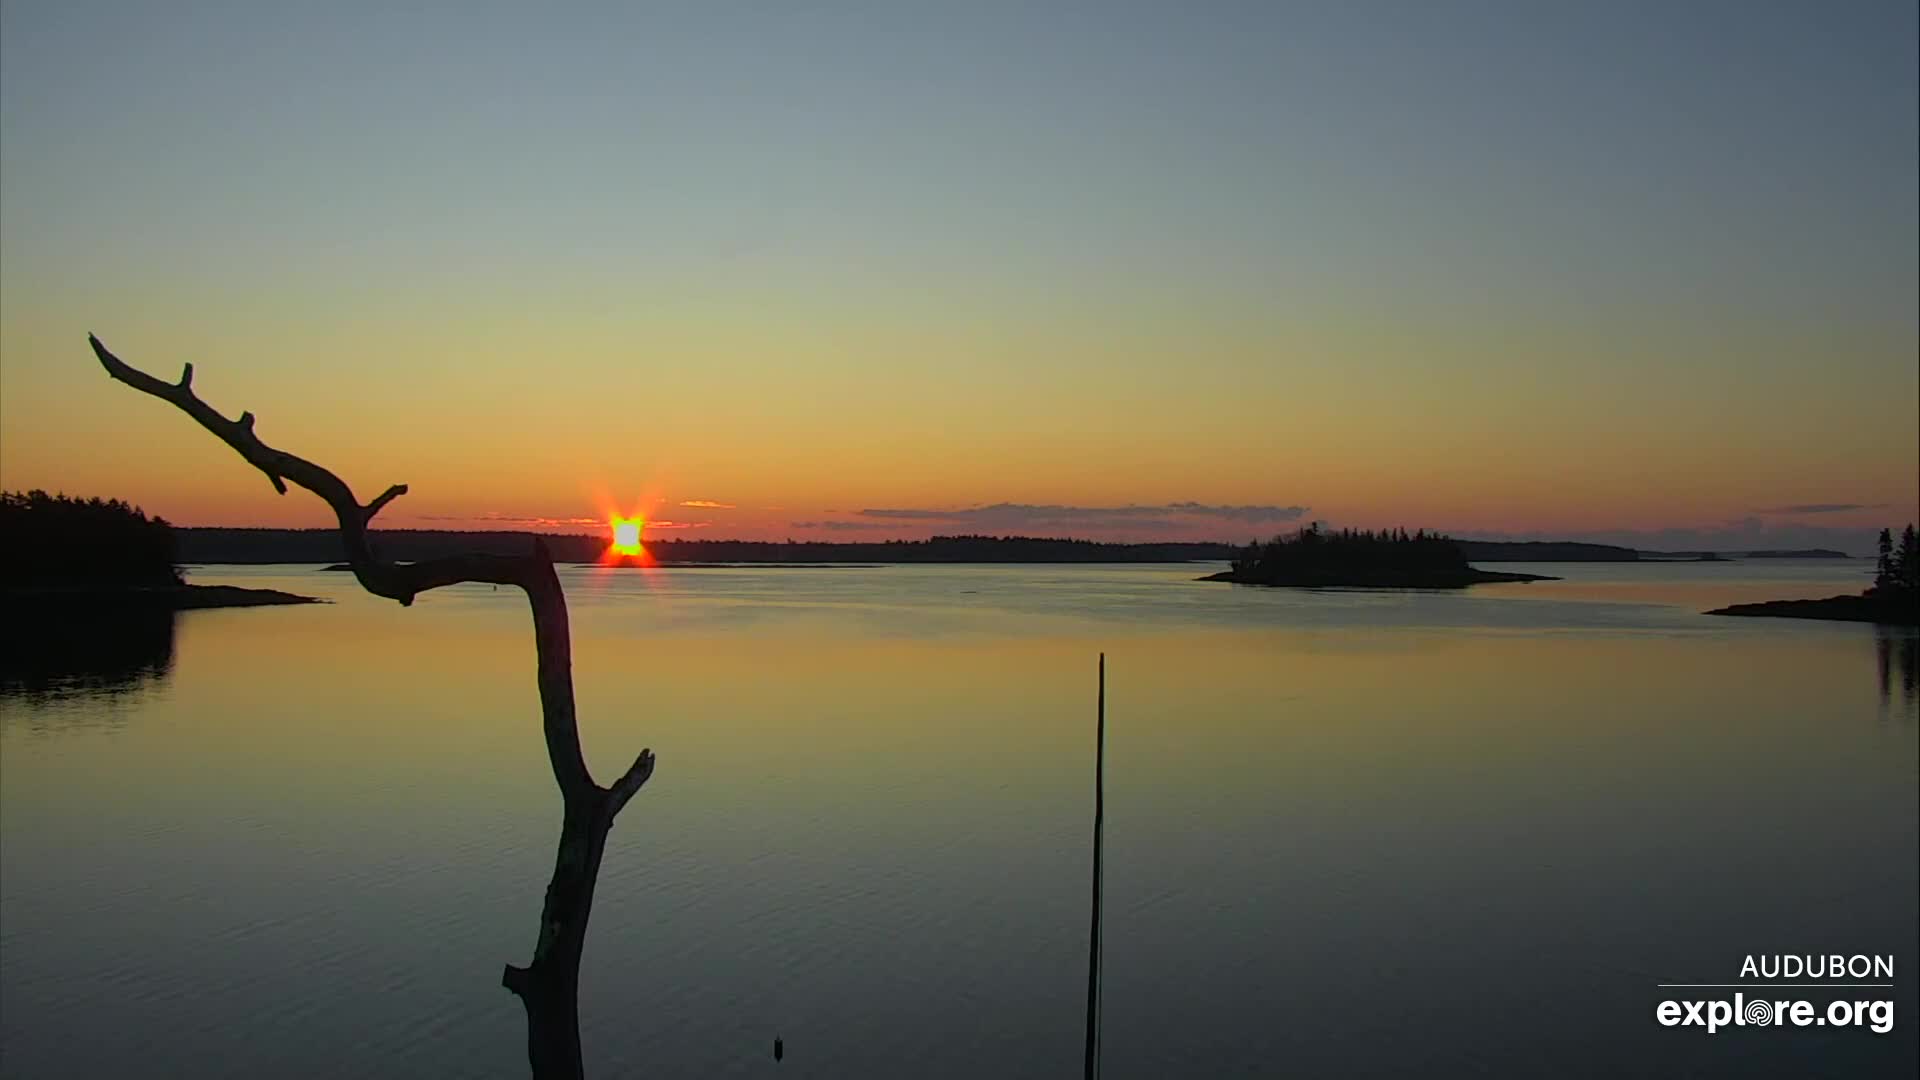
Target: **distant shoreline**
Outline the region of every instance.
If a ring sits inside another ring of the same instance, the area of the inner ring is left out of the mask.
[[[643,546],[655,565],[765,565],[981,563],[1167,563],[1228,561],[1235,550],[1234,545],[1211,542],[1114,543],[1058,538],[967,535],[911,541],[844,542],[816,541],[785,542],[651,538]],[[607,536],[499,531],[372,530],[368,536],[383,559],[401,563],[464,555],[522,556],[538,541],[557,564],[597,564],[608,556]],[[184,564],[342,564],[348,558],[337,529],[243,529],[176,527],[176,562]]]
[[[601,567],[611,569],[878,569],[887,564],[867,563],[782,563],[734,562],[680,562],[644,564],[626,561],[610,563],[595,561],[560,562],[556,565],[579,567]],[[319,568],[324,572],[349,572],[354,568],[348,563],[336,563]]]
[[[822,562],[790,563],[768,562],[659,562],[646,564],[626,561],[610,563],[594,561],[580,561],[563,564],[577,567],[594,568],[647,570],[670,569],[675,570],[694,569],[881,569],[891,565],[907,565],[901,564]]]
[[[1198,581],[1216,581],[1244,585],[1280,588],[1324,588],[1426,589],[1445,590],[1462,589],[1477,584],[1563,580],[1552,576],[1467,568],[1463,571],[1424,575],[1408,575],[1352,573],[1323,578],[1306,578],[1270,580],[1229,570],[1201,577]]]
[[[657,565],[761,565],[989,563],[1061,564],[1084,563],[1165,563],[1231,561],[1244,545],[1209,541],[1128,543],[1020,536],[941,536],[920,540],[868,541],[762,541],[650,538],[645,546]],[[337,564],[346,556],[336,528],[287,529],[174,526],[179,562],[189,564]],[[384,558],[402,562],[465,554],[515,555],[527,553],[537,536],[558,563],[592,563],[602,559],[609,543],[604,535],[516,531],[383,529],[370,532]],[[1596,563],[1711,560],[1852,558],[1844,553],[1825,549],[1782,550],[1658,551],[1572,541],[1498,541],[1455,539],[1464,558],[1475,563],[1536,562]]]

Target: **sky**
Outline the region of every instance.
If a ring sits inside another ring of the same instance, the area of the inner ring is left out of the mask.
[[[1434,528],[1465,534],[1868,549],[1872,530],[1920,517],[1920,235],[1915,3],[1901,2],[1313,3],[114,4],[7,0],[0,7],[0,487],[123,497],[182,525],[327,525],[325,505],[299,491],[284,496],[181,413],[108,380],[85,345],[92,331],[129,362],[171,379],[191,360],[201,396],[230,416],[251,409],[263,440],[333,468],[366,500],[396,481],[411,489],[380,516],[386,527],[589,529],[614,512],[646,514],[650,536],[847,539],[980,531],[1138,539],[1252,539],[1307,521]]]

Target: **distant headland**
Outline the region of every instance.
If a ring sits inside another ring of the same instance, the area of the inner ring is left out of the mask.
[[[1449,537],[1420,531],[1324,531],[1315,523],[1263,544],[1248,545],[1233,559],[1229,570],[1199,579],[1260,586],[1455,589],[1483,583],[1557,580],[1549,576],[1479,570],[1470,566],[1460,543]]]
[[[1562,541],[1494,541],[1453,539],[1453,543],[1460,549],[1462,555],[1470,562],[1634,562],[1643,556],[1636,549],[1603,544]]]

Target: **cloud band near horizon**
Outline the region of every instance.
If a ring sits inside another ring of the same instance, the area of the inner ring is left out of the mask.
[[[895,523],[891,528],[914,524],[951,524],[990,529],[1122,527],[1140,529],[1176,528],[1202,521],[1260,524],[1296,521],[1306,514],[1308,507],[1297,505],[1214,505],[1190,501],[1154,505],[1094,506],[1006,503],[959,509],[869,508],[853,512],[857,517]],[[814,522],[815,526],[833,528],[828,522]]]
[[[1886,508],[1887,503],[1816,503],[1760,508],[1753,512],[1760,514],[1785,515],[1796,515],[1842,513],[1861,510]]]

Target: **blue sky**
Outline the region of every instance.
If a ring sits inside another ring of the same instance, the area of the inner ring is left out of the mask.
[[[202,364],[310,441],[354,428],[347,461],[433,479],[419,513],[574,514],[600,492],[798,508],[1041,505],[1310,505],[1336,519],[1518,530],[1705,528],[1762,507],[1817,503],[1912,505],[1916,473],[1916,17],[1913,3],[1461,3],[373,5],[7,3],[0,46],[0,467],[9,486],[122,486],[184,519],[252,520],[283,513],[243,485],[110,467],[129,443],[179,445],[131,401],[83,411],[97,459],[71,452],[74,421],[49,419],[90,378],[73,347],[95,329],[137,362]],[[342,389],[378,381],[386,406]]]

